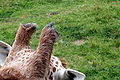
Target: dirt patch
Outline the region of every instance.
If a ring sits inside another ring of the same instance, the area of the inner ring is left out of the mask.
[[[79,46],[85,44],[85,40],[83,39],[79,40],[77,40],[73,42],[73,44]]]

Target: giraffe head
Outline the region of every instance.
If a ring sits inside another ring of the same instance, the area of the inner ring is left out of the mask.
[[[44,80],[44,78],[47,80],[49,80],[44,77],[47,74],[47,73],[50,60],[53,47],[53,45],[55,41],[58,36],[58,34],[54,28],[52,27],[53,23],[51,23],[47,25],[42,30],[40,41],[39,45],[38,43],[38,47],[35,51],[29,50],[32,48],[28,47],[29,45],[29,41],[31,37],[31,35],[35,32],[36,28],[34,24],[29,23],[27,24],[21,24],[16,35],[16,37],[12,47],[6,43],[1,41],[0,42],[0,51],[2,55],[0,55],[1,58],[2,56],[4,60],[3,60],[1,64],[4,63],[4,64],[1,70],[0,68],[0,80]],[[65,68],[53,73],[53,79],[51,80],[84,80],[85,76],[84,74],[75,70],[69,69],[65,69]],[[7,60],[5,62],[4,62],[5,58]],[[15,64],[10,64],[10,63],[14,63]],[[19,61],[18,58],[19,57],[20,60]],[[23,62],[21,63],[20,61],[21,61]],[[15,66],[18,65],[17,67]],[[27,49],[26,47],[27,45]],[[7,54],[9,53],[9,55]],[[19,66],[18,64],[19,62]],[[8,58],[7,56],[8,55]],[[25,57],[27,58],[24,58]],[[27,64],[29,65],[26,65]],[[6,58],[7,57],[7,59]]]

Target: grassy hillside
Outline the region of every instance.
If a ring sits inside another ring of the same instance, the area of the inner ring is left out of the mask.
[[[39,41],[39,37],[41,29],[48,23],[50,22],[54,22],[57,24],[53,27],[55,27],[58,32],[59,32],[60,36],[55,45],[54,48],[53,54],[56,56],[64,58],[70,68],[78,70],[86,74],[86,80],[120,80],[120,1],[118,0],[0,0],[0,40],[2,40],[12,45],[18,26],[21,23],[25,24],[23,23],[33,22],[38,24],[37,32],[36,32],[31,40],[31,45],[34,50],[37,46]]]

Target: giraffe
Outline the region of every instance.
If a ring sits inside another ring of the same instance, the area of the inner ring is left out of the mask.
[[[36,24],[32,23],[28,23],[26,24],[20,24],[19,28],[16,35],[15,40],[12,46],[12,47],[8,44],[4,42],[0,41],[0,54],[4,55],[6,54],[1,51],[5,50],[9,51],[9,53],[7,57],[3,63],[2,67],[0,69],[0,80],[84,80],[85,76],[86,75],[82,73],[72,69],[66,68],[65,64],[58,58],[52,55],[52,52],[54,44],[56,40],[59,35],[57,31],[53,28],[53,23],[50,23],[48,24],[42,29],[39,43],[37,48],[35,51],[30,48],[29,42],[33,33],[36,31]],[[7,51],[6,53],[8,53]]]

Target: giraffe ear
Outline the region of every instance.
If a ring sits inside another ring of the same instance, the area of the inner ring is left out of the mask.
[[[70,79],[77,80],[84,80],[85,78],[85,74],[82,73],[72,69],[66,69],[65,74],[68,75],[69,79],[72,80]]]
[[[58,72],[54,73],[54,80],[84,80],[85,78],[85,74],[82,73],[72,69],[64,69],[60,70]]]
[[[1,65],[5,62],[4,61],[6,58],[11,48],[12,47],[8,44],[2,41],[0,41],[0,66],[3,66]]]

